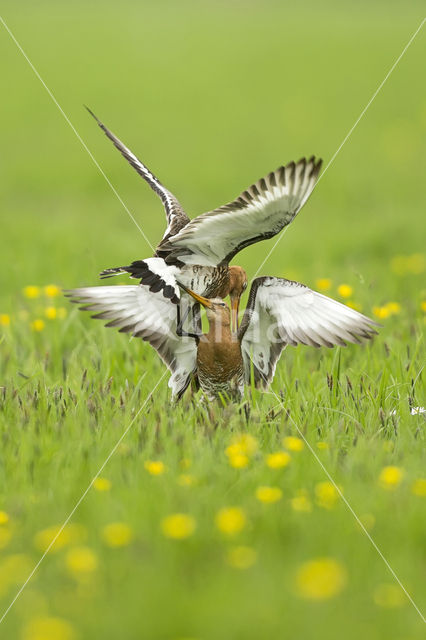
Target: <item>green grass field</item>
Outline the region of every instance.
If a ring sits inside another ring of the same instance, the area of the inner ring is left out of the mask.
[[[282,356],[271,392],[251,396],[249,412],[237,406],[216,407],[213,421],[198,397],[188,392],[180,404],[172,407],[164,367],[149,346],[105,328],[70,305],[56,289],[98,284],[99,270],[151,254],[149,247],[1,24],[2,98],[0,105],[2,234],[0,284],[0,618],[113,449],[114,453],[0,626],[0,637],[10,640],[190,640],[298,638],[414,640],[425,636],[422,619],[367,536],[367,531],[424,616],[425,612],[426,513],[425,416],[417,408],[426,406],[423,366],[425,361],[424,145],[426,137],[425,32],[417,37],[260,273],[294,278],[358,308],[384,325],[370,344],[331,350],[288,348]],[[172,189],[192,216],[224,203],[276,166],[311,153],[329,160],[423,18],[421,3],[332,3],[226,2],[134,3],[4,3],[1,14],[153,245],[165,229],[161,203],[104,138],[81,104],[87,104]],[[237,260],[252,278],[274,242],[268,241],[240,253]]]

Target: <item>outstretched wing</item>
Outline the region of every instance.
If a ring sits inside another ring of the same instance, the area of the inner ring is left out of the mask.
[[[158,255],[167,257],[168,262],[175,259],[187,264],[195,264],[215,266],[221,264],[227,264],[238,251],[261,240],[270,238],[277,234],[282,228],[290,223],[311,194],[318,176],[322,161],[311,157],[308,161],[304,158],[297,163],[292,162],[270,173],[243,192],[236,200],[214,210],[203,214],[192,220],[177,234],[161,242],[157,250]]]
[[[175,196],[169,190],[165,188],[154,174],[97,118],[97,117],[87,106],[86,108],[93,117],[109,139],[110,139],[123,156],[144,179],[160,198],[164,206],[168,222],[168,226],[164,234],[163,238],[167,238],[179,232],[189,221],[189,219],[183,208]]]
[[[105,326],[118,328],[120,332],[130,333],[135,337],[139,337],[151,344],[172,373],[169,384],[174,395],[179,397],[185,390],[189,383],[191,375],[196,370],[196,358],[197,348],[194,340],[176,336],[176,306],[162,296],[150,292],[148,288],[139,285],[133,286],[119,286],[92,287],[75,289],[64,292],[74,302],[82,305],[81,309],[94,312],[92,317],[109,321]]]
[[[371,327],[380,325],[360,313],[297,282],[271,277],[262,277],[254,279],[250,292],[248,304],[243,317],[239,331],[246,379],[249,380],[252,365],[256,385],[269,384],[274,376],[276,365],[283,349],[287,345],[303,344],[318,347],[322,346],[331,347],[337,345],[346,346],[346,342],[360,343],[362,339],[369,339],[377,332]]]

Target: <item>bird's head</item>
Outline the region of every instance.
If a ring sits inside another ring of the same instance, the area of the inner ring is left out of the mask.
[[[230,326],[230,309],[221,298],[215,298],[209,299],[201,296],[180,283],[178,283],[181,288],[206,309],[206,313],[209,323],[219,324],[222,326]]]
[[[234,332],[238,330],[238,316],[240,300],[241,296],[247,287],[247,275],[244,269],[239,266],[234,265],[229,267],[229,293],[231,301],[232,319],[232,328]]]

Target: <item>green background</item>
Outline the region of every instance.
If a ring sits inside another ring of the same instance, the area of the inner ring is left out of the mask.
[[[108,496],[91,491],[73,518],[84,525],[100,563],[93,585],[83,586],[67,574],[60,551],[49,555],[0,628],[8,638],[27,638],[27,619],[47,614],[70,621],[78,638],[147,638],[176,639],[324,637],[420,639],[422,620],[409,602],[385,609],[374,603],[374,588],[394,579],[343,503],[330,512],[316,508],[304,519],[291,512],[287,498],[327,478],[307,448],[285,477],[271,475],[260,457],[241,473],[229,467],[224,451],[234,432],[249,430],[259,441],[262,454],[279,449],[282,435],[298,432],[285,413],[269,414],[275,398],[257,393],[248,425],[237,409],[218,410],[213,420],[187,396],[179,408],[171,408],[165,379],[125,438],[129,451],[115,454],[102,474],[113,482]],[[154,246],[166,226],[160,202],[100,132],[82,105],[86,104],[173,190],[191,217],[229,201],[250,184],[284,162],[315,154],[328,163],[423,18],[422,3],[250,2],[3,2],[2,16],[66,114]],[[0,191],[2,218],[0,265],[0,312],[11,316],[11,327],[3,327],[0,348],[0,426],[2,431],[0,497],[13,525],[13,539],[0,554],[27,554],[34,565],[40,557],[32,542],[36,531],[63,522],[164,369],[148,346],[131,342],[70,309],[65,320],[47,323],[41,334],[30,331],[30,320],[43,316],[43,300],[25,300],[23,287],[53,283],[65,288],[98,284],[98,271],[150,255],[150,248],[4,28],[0,25],[1,94],[0,109]],[[410,483],[424,472],[424,417],[410,415],[410,405],[425,405],[421,371],[424,361],[424,319],[420,305],[424,298],[426,90],[424,80],[426,38],[422,30],[320,182],[317,188],[260,273],[295,278],[315,288],[316,278],[332,278],[334,298],[338,284],[349,284],[365,313],[392,300],[401,306],[401,314],[388,318],[372,346],[337,351],[291,350],[281,360],[273,389],[285,393],[285,405],[309,442],[328,441],[330,449],[321,458],[357,513],[373,513],[377,522],[371,534],[420,608],[424,610],[425,514],[423,499],[410,494]],[[292,576],[301,562],[324,555],[337,558],[348,569],[348,583],[343,593],[325,602],[304,601],[292,592]],[[250,570],[238,572],[223,564],[224,541],[212,522],[216,510],[229,504],[245,508],[251,524],[236,542],[256,547],[259,561]],[[164,516],[176,510],[194,514],[198,524],[194,537],[181,543],[163,539],[158,525]],[[126,549],[112,550],[104,547],[98,531],[114,519],[131,523],[136,541]],[[376,485],[380,469],[389,463],[405,469],[404,484],[395,492],[385,492]],[[281,485],[286,499],[262,512],[252,495],[261,484]],[[274,240],[246,249],[236,259],[253,277]],[[175,483],[181,458],[190,457],[197,486],[184,490]],[[147,458],[164,460],[169,472],[158,478],[149,477],[142,464]],[[416,255],[416,267],[401,274],[391,268],[395,257]],[[6,609],[24,577],[4,589],[2,607]],[[339,382],[330,393],[325,376],[331,372]]]

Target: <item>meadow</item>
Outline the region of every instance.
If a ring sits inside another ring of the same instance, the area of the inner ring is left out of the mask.
[[[9,640],[91,640],[116,638],[162,640],[248,640],[262,638],[297,638],[416,640],[424,636],[426,539],[425,358],[426,290],[424,146],[426,141],[425,32],[421,31],[321,180],[309,200],[258,274],[294,278],[362,311],[384,325],[371,343],[335,349],[286,348],[269,393],[249,392],[243,405],[216,406],[212,419],[199,397],[188,392],[179,404],[171,405],[164,366],[148,345],[119,334],[81,313],[63,297],[60,289],[97,284],[100,270],[152,254],[150,247],[6,31],[0,23],[2,72],[0,186],[2,215],[0,291],[0,619],[83,494],[83,500],[0,626],[0,637]],[[191,216],[227,202],[254,181],[281,164],[315,153],[327,164],[423,18],[421,3],[353,3],[209,2],[36,3],[4,1],[1,14],[152,245],[161,237],[165,222],[161,203],[103,136],[82,106],[86,104],[173,190]],[[267,241],[242,252],[236,259],[253,278],[275,241]]]

